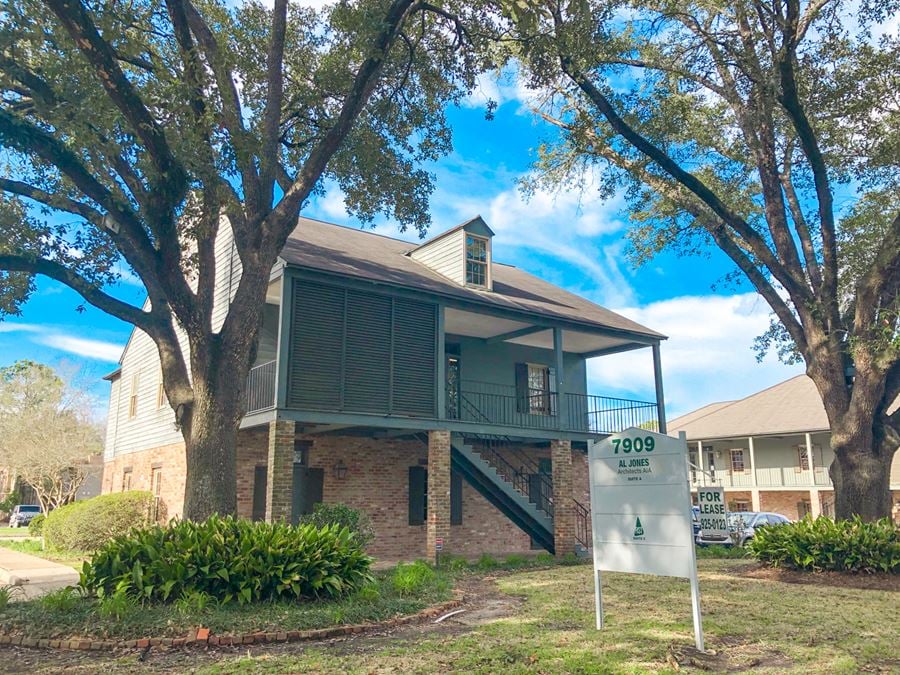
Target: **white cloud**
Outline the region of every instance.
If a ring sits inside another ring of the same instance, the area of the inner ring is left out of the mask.
[[[122,345],[104,341],[82,338],[64,334],[49,334],[37,338],[36,341],[50,347],[86,358],[109,362],[117,362],[123,350]]]
[[[769,324],[770,309],[763,299],[755,293],[729,295],[684,296],[651,303],[641,308],[622,308],[618,312],[669,337],[662,345],[664,388],[669,418],[685,413],[711,402],[741,398],[802,372],[802,366],[784,366],[771,354],[758,364],[752,349],[753,339],[766,330]],[[589,363],[589,391],[596,394],[629,394],[652,400],[654,390],[651,352],[647,349],[592,359]]]
[[[0,321],[0,333],[15,332],[23,332],[34,333],[39,332],[42,330],[41,326],[35,324],[19,323],[13,323],[5,321]]]

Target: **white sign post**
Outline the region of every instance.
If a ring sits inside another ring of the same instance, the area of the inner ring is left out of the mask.
[[[601,572],[610,571],[690,578],[695,639],[697,649],[704,651],[688,471],[688,455],[686,439],[683,433],[676,438],[636,428],[630,428],[589,446],[591,508],[597,629],[603,628]]]

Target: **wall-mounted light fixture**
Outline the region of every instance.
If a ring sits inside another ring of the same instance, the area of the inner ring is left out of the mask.
[[[341,480],[345,479],[348,471],[348,467],[340,459],[333,465],[333,475],[335,479]]]

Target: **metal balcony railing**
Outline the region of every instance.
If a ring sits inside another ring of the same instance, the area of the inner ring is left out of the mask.
[[[656,403],[609,397],[568,393],[564,395],[565,407],[561,412],[559,408],[560,396],[555,392],[529,390],[519,393],[514,386],[463,380],[458,390],[447,396],[449,419],[531,429],[577,431],[602,434],[614,433],[630,427],[636,427],[654,431],[658,429],[658,415]]]
[[[247,377],[246,396],[246,410],[247,414],[274,408],[276,393],[275,388],[277,365],[275,360],[258,365],[251,369]]]

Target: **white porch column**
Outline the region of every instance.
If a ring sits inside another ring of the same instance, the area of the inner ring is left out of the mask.
[[[700,470],[700,473],[698,477],[698,485],[703,486],[708,485],[707,478],[705,471],[703,454],[702,441],[697,441],[697,448],[698,466]]]
[[[757,485],[757,481],[755,461],[755,455],[754,440],[752,436],[748,437],[749,456],[751,476],[751,486],[755,488]]]
[[[816,488],[812,488],[810,492],[811,515],[814,520],[821,515],[821,500],[820,491]]]
[[[760,505],[760,491],[754,487],[751,491],[751,504],[753,512],[758,512],[761,510]]]
[[[812,445],[811,440],[811,434],[807,432],[805,435],[805,441],[810,473],[810,485],[815,487],[815,470]]]

